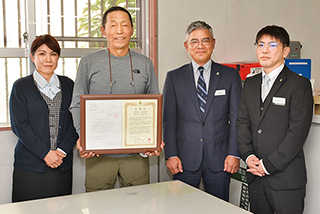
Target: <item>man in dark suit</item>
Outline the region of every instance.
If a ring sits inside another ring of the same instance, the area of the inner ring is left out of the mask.
[[[192,62],[167,73],[163,94],[164,94],[164,110],[163,121],[165,149],[165,154],[167,161],[167,167],[173,175],[173,179],[177,179],[198,188],[202,177],[205,191],[224,200],[228,201],[229,195],[229,191],[230,175],[238,170],[240,157],[236,135],[236,121],[241,91],[241,82],[239,74],[236,70],[216,63],[211,60],[211,56],[215,45],[211,26],[202,21],[195,21],[188,26],[186,33],[186,40],[184,44],[185,48],[192,58]]]
[[[260,74],[246,79],[241,97],[237,125],[239,148],[242,157],[248,166],[247,180],[249,184],[250,210],[256,214],[263,213],[263,214],[302,213],[304,208],[305,189],[307,180],[303,145],[308,134],[312,119],[313,113],[313,101],[311,85],[309,80],[289,70],[284,63],[284,60],[290,52],[289,43],[290,43],[289,36],[284,28],[277,26],[266,26],[259,31],[256,37],[256,52],[258,60],[264,71]]]

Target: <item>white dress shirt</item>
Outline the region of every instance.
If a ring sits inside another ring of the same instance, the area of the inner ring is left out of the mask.
[[[60,82],[57,75],[54,72],[49,82],[48,82],[36,69],[33,74],[33,77],[40,91],[44,94],[51,99],[53,99],[57,93],[58,93],[61,91],[60,86]]]
[[[268,92],[267,93],[268,95],[276,79],[280,73],[283,69],[284,67],[284,63],[282,64],[277,68],[269,73],[268,75],[270,79],[270,87]],[[262,75],[262,79],[264,79],[264,77],[266,74],[263,69]],[[261,92],[262,90],[262,83],[261,85]]]
[[[211,69],[212,61],[210,60],[203,66],[202,66],[204,69],[203,75],[206,85],[206,91],[208,91],[209,87],[209,83],[210,79]],[[197,63],[192,60],[192,64],[194,73],[195,86],[197,89],[198,79],[200,75],[200,71],[197,69],[200,67]]]

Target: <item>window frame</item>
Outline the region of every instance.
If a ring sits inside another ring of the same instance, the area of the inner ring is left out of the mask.
[[[136,22],[145,23],[145,25],[142,30],[140,35],[143,41],[140,49],[132,49],[135,51],[145,55],[149,57],[153,61],[157,77],[157,0],[141,0],[141,4],[140,8],[143,8],[140,19]],[[26,28],[27,33],[28,31],[28,38],[25,38],[26,42],[26,48],[0,48],[0,58],[27,58],[27,66],[28,74],[31,74],[35,68],[30,58],[29,48],[33,40],[36,36],[35,15],[27,15],[30,14],[35,14],[35,0],[25,0]],[[101,48],[65,48],[61,47],[61,53],[60,58],[80,58],[84,55],[100,49]],[[0,123],[0,131],[4,131],[11,130],[11,123]],[[98,38],[78,38],[76,39],[88,41],[84,39],[98,41],[105,41],[104,39]],[[66,37],[60,37],[54,36],[59,41],[70,41],[70,38]],[[10,91],[8,88],[8,92],[10,95]]]

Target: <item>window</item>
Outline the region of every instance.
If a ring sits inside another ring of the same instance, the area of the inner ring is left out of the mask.
[[[151,0],[3,0],[0,4],[0,46],[0,123],[9,123],[9,104],[8,102],[12,86],[15,80],[32,73],[34,69],[34,65],[29,58],[29,48],[33,40],[36,36],[49,33],[57,39],[62,49],[56,72],[58,74],[67,76],[74,80],[76,76],[78,63],[83,55],[101,48],[107,47],[106,39],[102,37],[100,30],[102,16],[105,10],[111,6],[117,5],[127,8],[132,15],[134,27],[134,33],[129,46],[136,51],[148,56],[150,51],[147,43],[149,36],[149,26],[145,23],[149,23],[149,6],[155,7],[156,1]]]

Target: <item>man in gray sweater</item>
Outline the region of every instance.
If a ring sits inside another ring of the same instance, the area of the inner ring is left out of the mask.
[[[106,37],[108,44],[107,49],[97,51],[82,57],[79,67],[75,83],[72,102],[70,108],[73,118],[75,128],[80,136],[80,95],[87,94],[158,94],[159,90],[152,61],[145,56],[134,52],[129,49],[129,44],[133,31],[132,19],[130,13],[124,8],[115,6],[107,10],[104,14],[101,29],[102,34]],[[85,184],[87,192],[113,188],[118,176],[122,187],[126,186],[146,184],[149,183],[149,160],[142,155],[136,154],[121,154],[99,155],[92,152],[86,154],[80,145],[80,137],[77,144],[81,157],[86,158],[86,179]],[[155,154],[159,155],[159,151],[155,151]]]

